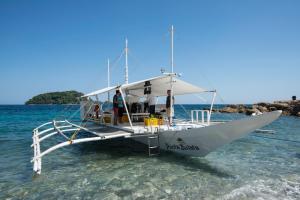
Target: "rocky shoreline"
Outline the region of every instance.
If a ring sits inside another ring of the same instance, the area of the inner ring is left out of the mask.
[[[276,101],[272,103],[263,103],[265,102],[258,103],[251,105],[244,105],[240,104],[234,105],[228,105],[220,109],[214,109],[213,111],[217,112],[226,113],[243,113],[247,115],[251,115],[254,113],[261,113],[274,111],[278,110],[282,110],[284,112],[281,114],[288,116],[295,116],[300,117],[300,100],[292,100],[288,101]]]

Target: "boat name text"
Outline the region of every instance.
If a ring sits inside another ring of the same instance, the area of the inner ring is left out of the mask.
[[[179,145],[173,144],[171,145],[167,143],[165,143],[167,150],[193,150],[197,151],[201,149],[197,146],[195,145],[177,144]]]

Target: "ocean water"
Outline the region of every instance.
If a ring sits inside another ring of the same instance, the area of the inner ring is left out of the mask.
[[[249,136],[233,142],[202,158],[185,157],[163,151],[159,157],[148,157],[147,147],[130,140],[119,140],[78,144],[54,151],[43,158],[42,174],[38,176],[34,175],[30,161],[34,151],[30,146],[32,142],[32,129],[39,125],[52,119],[67,119],[79,120],[78,105],[68,106],[20,106],[0,106],[0,199],[146,199],[259,199],[300,199],[300,118],[290,117],[283,117],[264,128],[275,130],[275,134],[250,133]],[[177,117],[188,117],[189,110],[202,107],[195,105],[186,105],[176,109]],[[237,119],[245,116],[241,114],[214,114],[213,119]],[[48,146],[56,141],[50,140]]]

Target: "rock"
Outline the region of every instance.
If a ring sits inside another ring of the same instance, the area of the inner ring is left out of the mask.
[[[298,116],[298,115],[300,111],[300,104],[293,106],[291,110],[291,114],[297,116]]]
[[[251,114],[256,113],[257,110],[255,109],[247,109],[245,113],[247,115],[253,115]]]
[[[296,101],[290,100],[286,101],[274,101],[274,104],[284,104],[285,103],[291,105],[295,104],[299,104],[300,102],[300,100],[294,100]]]
[[[278,110],[286,110],[290,107],[289,104],[285,103],[275,103],[270,105],[273,107],[274,107]]]
[[[267,107],[261,106],[257,106],[257,108],[260,112],[265,113],[263,112],[268,112],[269,111]]]
[[[269,107],[269,110],[272,111],[276,111],[278,109],[275,107]]]
[[[262,102],[258,103],[255,105],[265,107],[269,107],[270,103],[267,103]]]
[[[239,108],[238,107],[238,105],[237,105],[231,104],[233,105],[228,105],[227,107],[235,109]]]
[[[252,106],[245,105],[241,104],[233,105],[229,105],[219,110],[219,112],[226,113],[244,113],[247,115],[251,115],[254,113],[261,113],[279,110],[282,110],[282,114],[284,115],[288,115],[299,116],[300,118],[300,100],[295,100],[297,101],[276,101],[273,103],[266,103],[262,102],[255,104]]]
[[[246,109],[244,108],[239,108],[238,111],[238,113],[245,113],[246,111]]]
[[[237,110],[239,109],[230,107],[226,107],[222,109],[221,108],[220,112],[227,113],[236,113],[239,111]]]

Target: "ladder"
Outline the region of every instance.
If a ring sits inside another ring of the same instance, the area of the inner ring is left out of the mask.
[[[149,136],[148,137],[148,150],[149,156],[154,156],[159,154],[160,152],[159,136],[159,134],[157,133]]]

